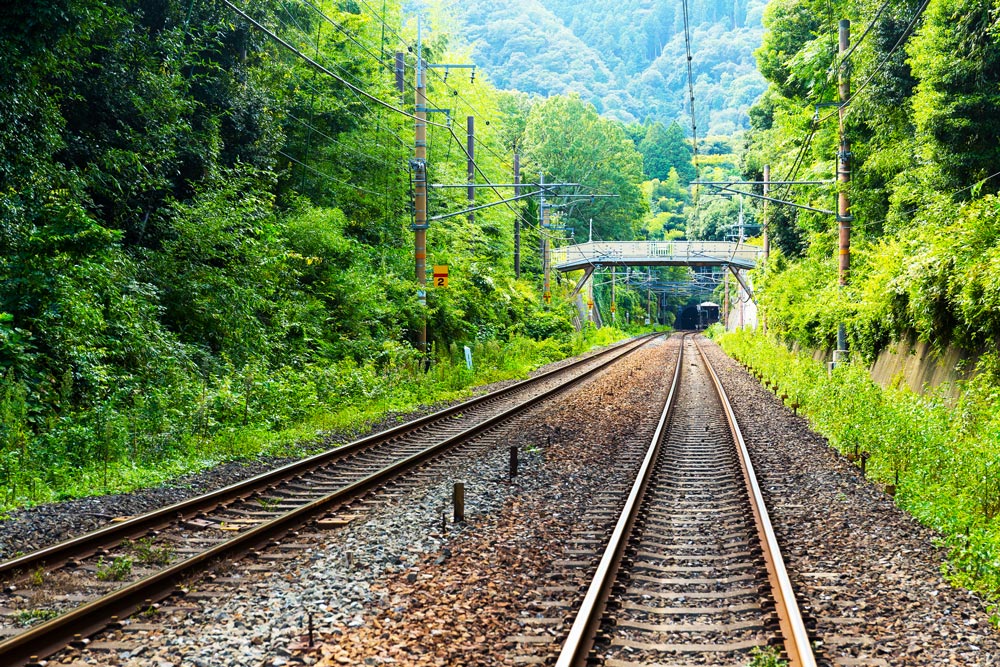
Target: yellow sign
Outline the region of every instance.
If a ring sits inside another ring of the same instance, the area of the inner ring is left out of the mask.
[[[433,286],[440,288],[448,288],[448,265],[433,265]]]
[[[616,304],[614,303],[612,303],[610,307],[610,310],[612,313],[616,312]]]

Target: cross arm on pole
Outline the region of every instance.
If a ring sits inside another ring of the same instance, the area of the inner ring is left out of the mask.
[[[747,196],[752,198],[791,206],[793,207],[820,213],[827,215],[837,215],[837,212],[808,206],[785,200],[778,199],[757,194],[738,190],[722,185],[710,185],[716,189],[727,194],[737,194]]]

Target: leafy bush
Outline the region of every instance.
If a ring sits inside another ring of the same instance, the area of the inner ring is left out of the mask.
[[[995,354],[982,358],[975,379],[965,384],[958,402],[950,406],[941,396],[920,397],[901,385],[884,389],[873,383],[864,365],[841,364],[829,375],[822,364],[805,355],[791,352],[773,337],[744,331],[727,334],[721,340],[722,347],[731,355],[782,389],[808,418],[812,426],[844,455],[868,455],[866,474],[875,482],[894,486],[896,503],[939,532],[950,553],[945,570],[953,582],[980,592],[994,604],[1000,604],[1000,428],[1000,415],[994,410],[1000,395],[1000,358]]]

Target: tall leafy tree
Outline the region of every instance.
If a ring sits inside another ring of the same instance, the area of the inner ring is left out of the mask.
[[[585,229],[591,217],[594,221],[594,231],[600,238],[626,240],[633,238],[648,207],[639,187],[642,177],[642,157],[626,134],[622,123],[601,118],[594,107],[575,96],[556,96],[536,105],[529,116],[525,139],[526,153],[535,169],[544,171],[549,180],[577,183],[587,187],[577,194],[597,193],[617,195],[616,197],[598,199],[565,209],[564,218],[577,229]]]
[[[957,188],[983,178],[996,171],[1000,160],[1000,90],[996,83],[1000,78],[1000,29],[996,28],[1000,4],[994,0],[932,0],[928,5],[922,28],[909,45],[910,63],[919,82],[912,102],[920,156],[933,164],[942,179],[941,187]],[[986,190],[995,191],[998,186],[989,182]]]
[[[671,169],[675,170],[685,185],[696,177],[690,146],[679,124],[673,121],[667,128],[661,122],[653,122],[647,127],[645,135],[637,147],[642,154],[644,171],[647,178],[664,180],[668,179]]]

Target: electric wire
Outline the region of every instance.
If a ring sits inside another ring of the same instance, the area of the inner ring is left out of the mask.
[[[870,83],[886,64],[898,48],[906,41],[929,2],[929,0],[924,0],[890,51],[884,56],[875,69],[844,103],[835,110],[820,118],[818,114],[813,117],[807,137],[803,142],[791,169],[785,179],[789,181],[794,180],[806,151],[820,125],[827,120],[840,114],[841,110],[849,105]],[[848,56],[852,54],[855,48],[865,39],[876,22],[889,3],[887,0],[877,11],[875,16],[861,36],[840,59],[841,67],[846,61]],[[782,198],[787,199],[792,185],[786,185]]]
[[[311,66],[329,76],[357,94],[400,115],[416,120],[422,120],[414,114],[408,112],[390,103],[383,100],[346,80],[308,56],[243,11],[228,0],[222,0],[226,5],[266,35],[292,52]],[[424,121],[430,126],[445,127],[443,124],[428,120]]]
[[[930,1],[931,0],[924,0],[892,48],[883,57],[876,67],[862,83],[838,109],[820,119],[821,123],[838,114],[842,108],[849,106],[857,97],[874,79],[881,71],[889,61],[892,56],[907,40]]]
[[[279,150],[278,154],[306,169],[320,176],[355,190],[378,197],[382,197],[384,193],[370,190],[341,179],[339,179],[327,173],[321,171],[289,155],[283,151]]]
[[[960,194],[982,185],[1000,175],[1000,170],[961,188],[949,192],[948,195],[953,197]],[[853,226],[864,228],[868,226],[873,226],[880,225],[888,221],[888,216],[879,220],[866,223],[856,224]],[[895,215],[910,215],[918,212],[922,209],[918,207],[896,213]]]
[[[367,158],[377,162],[384,159],[387,156],[376,156],[359,150],[342,141],[339,140],[317,128],[308,122],[303,120],[292,114],[286,112],[285,115],[315,133],[328,140],[342,147],[343,150],[359,157]],[[389,148],[382,144],[375,144],[375,148]],[[379,163],[385,165],[385,161]]]
[[[862,44],[881,16],[887,7],[891,4],[892,0],[885,0],[881,6],[877,9],[873,18],[868,24],[862,34],[839,59],[839,63],[835,63],[835,67],[831,68],[834,71],[844,64],[857,48]]]
[[[407,43],[405,39],[365,0],[361,0],[362,3],[375,18],[380,22],[384,29],[388,30],[407,51],[413,51],[413,46]],[[431,74],[438,78],[442,83],[447,88],[466,105],[473,114],[482,117],[486,116],[477,108],[455,88],[447,84],[446,76],[444,76],[433,68],[428,68]],[[481,138],[477,138],[477,144],[500,161],[505,166],[512,170],[513,167],[506,156],[499,153],[486,141]],[[311,7],[327,21],[343,31],[343,27],[339,25],[308,0],[301,0]],[[385,63],[370,50],[362,47],[369,55],[394,72],[394,67]],[[407,79],[403,84],[411,90],[416,89]],[[439,106],[431,99],[425,95],[429,106]]]
[[[365,101],[365,96],[357,93],[355,89],[360,90],[360,86],[355,86],[352,90],[357,96],[360,103],[370,115],[374,116],[375,112]],[[340,110],[354,116],[364,123],[368,122],[368,119],[351,110],[349,106],[344,106]],[[338,64],[331,65],[347,76],[353,79],[359,83],[363,83],[359,78],[346,70]],[[387,131],[394,135],[398,142],[405,146],[409,145],[398,134],[389,129]],[[320,93],[311,82],[304,82],[315,92]],[[279,18],[278,21],[284,27],[289,28],[288,24],[283,21]],[[319,50],[319,42],[314,42],[318,53]],[[305,36],[304,30],[300,28],[300,32]],[[311,41],[310,46],[315,45]],[[307,41],[312,38],[306,37]]]
[[[359,37],[349,31],[343,26],[331,18],[317,6],[309,0],[300,0],[307,5],[324,20],[334,27],[369,55],[382,66],[386,68],[390,71],[394,71],[394,66],[382,60],[382,55],[375,54],[369,47],[361,42]]]
[[[690,30],[690,24],[688,0],[682,0],[685,46],[686,50],[687,72],[692,133],[692,146],[693,162],[696,180],[700,180],[700,171],[695,104],[694,84]],[[698,208],[698,195],[699,189],[696,185],[694,195],[694,200],[696,215]]]
[[[315,69],[329,76],[349,89],[356,94],[400,115],[416,120],[421,120],[417,116],[406,111],[371,94],[335,73],[317,61],[311,58],[227,0],[222,0],[226,5],[256,28],[281,45]],[[352,184],[320,171],[279,150],[282,156],[321,176],[359,191],[378,196],[382,194]],[[535,221],[514,208],[511,203],[504,201],[505,206],[529,229],[536,229],[539,234],[558,239],[563,238],[549,234]],[[428,126],[445,128],[468,158],[468,152],[450,123],[439,123],[426,120]],[[365,0],[360,0],[377,19],[410,51],[409,45],[402,38]],[[492,183],[478,163],[473,158],[474,169],[501,200],[505,198]],[[336,25],[337,24],[323,14],[325,19]],[[490,149],[486,149],[497,157],[503,159]],[[392,133],[398,141],[403,142],[396,134]],[[289,26],[279,19],[283,26]],[[365,120],[355,113],[353,114],[360,119]],[[352,113],[348,108],[343,110]]]

